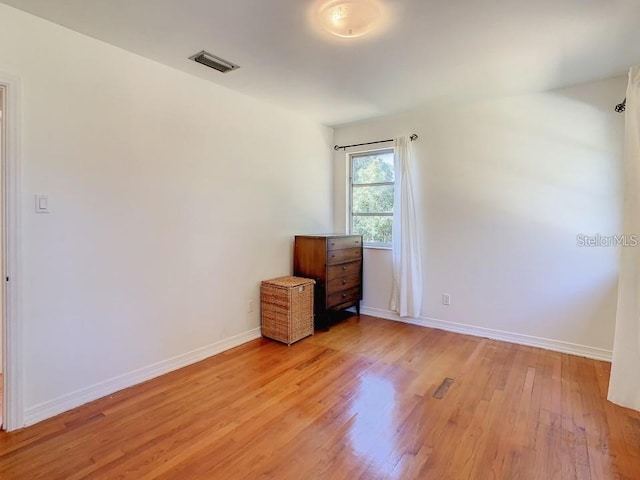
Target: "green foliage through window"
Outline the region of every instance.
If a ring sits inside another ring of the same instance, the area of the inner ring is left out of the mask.
[[[392,149],[383,151],[351,156],[351,233],[363,235],[364,244],[390,245],[392,240],[393,209],[394,195],[394,157]]]

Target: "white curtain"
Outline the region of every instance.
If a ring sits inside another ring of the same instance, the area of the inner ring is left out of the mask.
[[[634,247],[622,247],[618,285],[618,299],[613,354],[608,399],[617,404],[640,411],[640,246]],[[623,215],[624,235],[640,234],[640,66],[631,67],[626,97],[624,164],[624,175],[625,183]]]
[[[412,157],[411,148],[411,140],[407,137],[399,137],[394,140],[395,156],[395,187],[392,248],[393,262],[393,284],[390,308],[402,317],[419,317],[421,312],[422,296],[422,268],[418,230],[418,226],[413,194],[411,170]]]

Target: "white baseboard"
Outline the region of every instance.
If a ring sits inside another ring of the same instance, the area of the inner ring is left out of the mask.
[[[612,351],[604,349],[544,338],[509,332],[453,322],[423,317],[417,318],[405,317],[401,318],[393,311],[360,306],[361,313],[390,320],[443,330],[518,344],[536,347],[548,350],[580,356],[593,359],[611,362],[612,356]]]
[[[260,337],[261,333],[260,327],[174,357],[133,371],[56,398],[36,405],[25,410],[24,415],[24,426],[28,426],[113,393],[197,362]]]
[[[226,339],[110,379],[28,408],[24,413],[24,426],[28,426],[113,393],[197,362],[260,337],[260,327]],[[360,313],[390,320],[480,337],[493,339],[518,344],[610,362],[613,353],[609,350],[549,339],[441,320],[424,317],[416,318],[405,317],[400,318],[395,312],[362,306]]]

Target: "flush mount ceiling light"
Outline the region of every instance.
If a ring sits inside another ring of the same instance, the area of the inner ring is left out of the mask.
[[[362,36],[370,32],[379,24],[382,14],[380,6],[375,0],[333,0],[325,3],[319,9],[320,22],[324,29],[336,36],[348,38],[353,38]]]

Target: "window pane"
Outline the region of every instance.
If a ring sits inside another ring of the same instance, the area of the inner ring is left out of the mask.
[[[394,157],[393,152],[380,152],[367,155],[352,157],[352,175],[354,184],[394,182]]]
[[[383,186],[367,186],[353,187],[353,192],[352,207],[353,213],[393,213],[394,193],[394,185],[385,185]]]
[[[359,234],[363,236],[363,242],[368,243],[391,244],[392,236],[392,217],[388,216],[366,216],[362,217],[358,216],[354,216],[352,229],[354,234]]]

